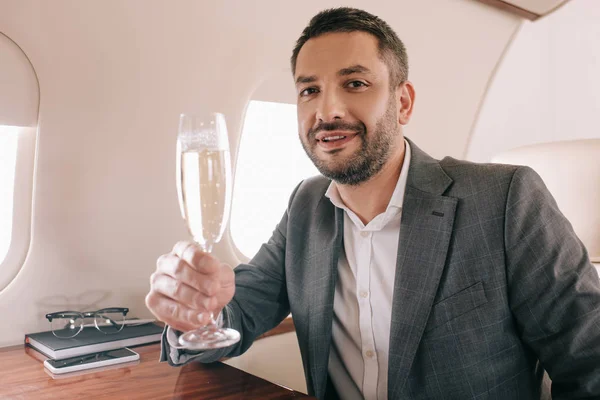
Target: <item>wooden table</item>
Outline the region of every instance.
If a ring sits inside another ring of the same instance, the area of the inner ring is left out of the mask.
[[[43,356],[32,348],[19,346],[0,349],[0,399],[75,399],[88,400],[100,398],[121,399],[280,399],[311,398],[303,394],[269,382],[240,370],[219,362],[210,364],[191,363],[181,367],[173,367],[167,364],[158,362],[160,348],[159,343],[132,348],[140,355],[140,361],[131,364],[109,367],[103,370],[90,370],[73,373],[80,375],[58,376],[52,377],[50,372],[43,367]]]

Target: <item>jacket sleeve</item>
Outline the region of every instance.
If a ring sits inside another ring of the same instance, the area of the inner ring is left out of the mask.
[[[523,340],[536,354],[552,380],[552,399],[600,398],[600,285],[597,273],[590,261],[587,251],[540,178],[530,167],[519,167],[514,174],[507,197],[505,228],[505,247],[510,307],[516,319]]]
[[[234,298],[223,311],[223,325],[236,330],[240,333],[241,337],[237,344],[222,349],[200,352],[174,349],[169,343],[166,328],[163,335],[162,344],[161,361],[167,361],[172,365],[183,365],[193,360],[204,362],[213,362],[225,357],[233,357],[243,354],[251,345],[257,337],[278,325],[290,312],[285,275],[286,234],[287,228],[289,207],[301,183],[293,191],[288,207],[268,242],[262,245],[255,257],[247,264],[240,264],[234,269],[236,286]]]

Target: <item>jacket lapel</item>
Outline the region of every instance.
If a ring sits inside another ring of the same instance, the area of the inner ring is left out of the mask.
[[[394,287],[389,353],[388,381],[388,398],[401,398],[418,347],[430,313],[444,267],[454,221],[457,199],[442,195],[452,182],[440,166],[438,161],[430,157],[409,140],[412,155],[403,206]]]
[[[316,398],[323,398],[327,386],[328,364],[332,332],[333,310],[335,287],[337,276],[337,266],[343,240],[343,221],[344,217],[343,210],[335,208],[329,200],[324,196],[316,211],[317,227],[311,233],[310,237],[313,256],[307,263],[311,267],[310,281],[306,284],[310,295],[309,308],[309,344],[308,342],[310,372]]]

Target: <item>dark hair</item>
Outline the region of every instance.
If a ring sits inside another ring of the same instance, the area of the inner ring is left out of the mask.
[[[390,71],[390,83],[394,87],[408,79],[408,59],[404,45],[390,26],[380,18],[360,9],[345,7],[324,10],[313,17],[296,43],[291,59],[292,72],[295,74],[297,58],[302,47],[309,39],[317,37],[326,33],[362,31],[373,35],[378,39],[380,56],[387,65]]]

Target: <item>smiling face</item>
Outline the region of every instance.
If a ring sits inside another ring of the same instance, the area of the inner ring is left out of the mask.
[[[308,156],[323,175],[341,184],[356,185],[366,181],[379,172],[388,160],[403,138],[401,127],[403,121],[401,96],[403,84],[392,90],[390,86],[390,72],[379,51],[377,38],[367,33],[358,31],[349,33],[328,33],[307,41],[299,52],[296,66],[295,77],[298,100],[298,116],[300,140]]]

